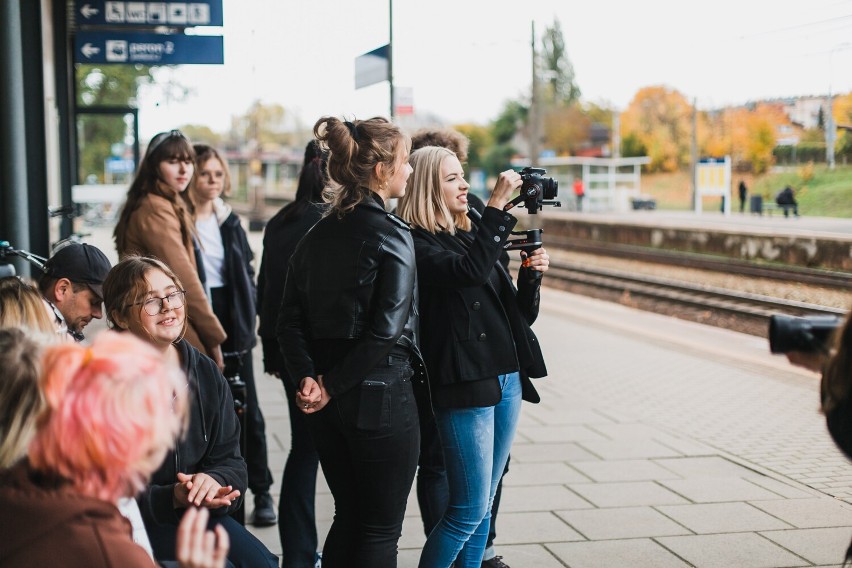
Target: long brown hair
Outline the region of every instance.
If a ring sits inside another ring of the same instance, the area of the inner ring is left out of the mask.
[[[844,326],[836,333],[833,352],[826,365],[823,375],[821,389],[823,411],[827,413],[847,401],[852,393],[852,315],[848,315]]]
[[[338,186],[326,193],[326,199],[331,205],[330,210],[341,216],[369,197],[373,186],[385,183],[402,164],[398,163],[399,150],[403,145],[407,149],[410,145],[410,140],[399,127],[381,116],[365,120],[342,121],[333,117],[323,117],[314,125],[314,134],[322,148],[329,150],[327,170],[329,180]],[[386,172],[382,179],[378,179],[375,170],[377,164],[382,164]]]
[[[175,130],[157,134],[151,141],[134,179],[128,190],[125,203],[114,231],[117,252],[121,255],[127,254],[127,229],[131,216],[139,206],[142,199],[149,194],[157,195],[166,199],[171,203],[180,224],[182,240],[187,247],[191,246],[191,238],[193,230],[186,203],[172,191],[164,189],[159,172],[160,163],[172,159],[195,162],[195,152],[189,140],[180,131]]]

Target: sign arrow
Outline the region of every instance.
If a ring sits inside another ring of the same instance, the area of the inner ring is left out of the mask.
[[[85,57],[90,58],[94,55],[98,54],[101,51],[99,47],[94,46],[90,43],[87,43],[82,46],[81,51]]]
[[[100,11],[96,8],[94,8],[88,4],[84,4],[80,10],[81,14],[87,19],[91,18],[93,16],[97,15]]]

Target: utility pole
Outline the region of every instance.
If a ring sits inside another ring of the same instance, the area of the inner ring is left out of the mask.
[[[530,138],[529,142],[530,162],[533,167],[537,167],[539,158],[539,111],[538,88],[537,56],[536,47],[535,21],[531,21],[532,75],[531,102],[529,112],[529,134]]]
[[[693,207],[693,211],[699,211],[699,206],[698,201],[700,197],[697,190],[697,182],[696,178],[697,172],[698,155],[697,132],[697,99],[693,97],[691,124],[692,128],[691,139],[691,152],[690,156],[691,160],[691,175],[692,185]]]
[[[393,0],[389,0],[389,32],[388,55],[388,75],[390,99],[390,115],[391,121],[395,121],[395,95],[394,88],[393,65]]]
[[[836,131],[833,118],[833,96],[831,92],[831,88],[830,86],[827,101],[827,109],[825,125],[826,157],[829,170],[835,170],[835,147]]]

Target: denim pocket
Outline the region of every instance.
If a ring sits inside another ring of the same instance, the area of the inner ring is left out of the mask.
[[[375,430],[390,427],[390,390],[387,382],[375,380],[363,380],[360,386],[359,403],[356,421],[356,428],[363,430]]]

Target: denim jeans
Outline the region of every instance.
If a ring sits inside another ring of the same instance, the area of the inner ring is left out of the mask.
[[[419,568],[447,568],[455,561],[455,568],[479,568],[484,554],[490,523],[490,513],[496,489],[504,470],[516,429],[521,403],[521,387],[519,373],[514,373],[499,376],[503,397],[495,407],[439,408],[434,411],[442,443],[449,486],[449,504],[443,517],[427,539],[420,558]]]
[[[309,428],[317,449],[325,477],[334,498],[335,515],[323,548],[322,564],[324,568],[376,567],[393,568],[397,565],[397,548],[408,498],[416,471],[420,440],[417,409],[411,382],[413,371],[407,357],[389,354],[386,359],[366,376],[361,385],[333,398],[321,411],[307,416]]]
[[[306,416],[298,407],[295,401],[296,386],[282,370],[282,379],[288,399],[288,409],[291,432],[291,446],[283,472],[280,497],[278,505],[278,528],[282,551],[282,566],[289,568],[314,568],[318,541],[315,516],[315,495],[319,458],[308,428]]]

